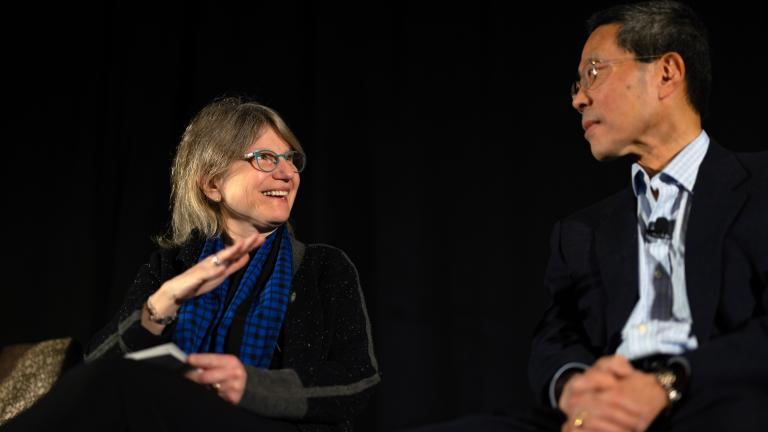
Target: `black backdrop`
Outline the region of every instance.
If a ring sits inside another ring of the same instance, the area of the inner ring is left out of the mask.
[[[189,117],[214,97],[226,94],[249,95],[279,110],[302,141],[310,158],[292,219],[302,240],[329,243],[344,249],[358,266],[371,316],[384,381],[359,423],[361,430],[386,431],[476,412],[523,406],[531,401],[525,370],[531,332],[548,299],[541,285],[552,222],[628,184],[628,162],[600,164],[592,160],[568,95],[584,39],[583,20],[605,1],[517,6],[480,2],[435,6],[382,2],[361,6],[287,1],[237,3],[207,1],[163,6],[114,2],[93,6],[35,4],[6,15],[4,66],[4,241],[1,345],[70,335],[84,341],[115,312],[123,293],[153,247],[150,236],[162,232],[168,223],[169,167],[176,144]],[[730,150],[765,150],[766,88],[766,3],[736,1],[695,6],[711,29],[715,81],[711,115],[704,127]]]

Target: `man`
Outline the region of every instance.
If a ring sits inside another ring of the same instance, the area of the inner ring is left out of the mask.
[[[594,157],[601,161],[630,156],[634,161],[630,187],[559,222],[553,230],[546,282],[553,301],[535,332],[530,361],[530,379],[540,402],[551,409],[517,416],[476,416],[422,428],[417,432],[512,431],[562,430],[569,431],[768,431],[768,168],[768,152],[746,155],[729,153],[706,134],[700,122],[706,112],[711,76],[708,44],[704,26],[689,7],[675,2],[648,2],[613,7],[591,16],[571,102],[579,114]]]
[[[703,25],[687,6],[671,2],[648,2],[613,7],[595,14],[588,23],[590,35],[583,48],[578,81],[573,85],[572,106],[581,114],[584,131],[595,159],[606,160],[627,156],[633,158],[631,187],[557,223],[553,231],[546,283],[553,300],[534,336],[529,376],[541,402],[560,409],[567,417],[561,430],[750,430],[768,430],[768,182],[768,152],[746,155],[729,153],[702,130],[701,119],[706,110],[711,77],[708,45]]]

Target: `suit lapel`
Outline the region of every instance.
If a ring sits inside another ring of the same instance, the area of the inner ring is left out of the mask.
[[[636,199],[631,188],[627,188],[619,197],[617,205],[606,214],[596,232],[596,254],[607,298],[606,313],[607,349],[612,352],[619,345],[621,338],[621,329],[631,313],[639,297],[638,271],[637,267],[638,259]]]
[[[734,156],[711,140],[707,154],[701,164],[695,185],[685,241],[685,259],[686,287],[693,320],[693,332],[700,341],[708,339],[720,295],[720,291],[723,242],[726,231],[746,200],[746,192],[736,187],[747,178],[746,172]]]

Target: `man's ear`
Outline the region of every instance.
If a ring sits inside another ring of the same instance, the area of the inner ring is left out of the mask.
[[[662,99],[666,98],[685,87],[685,66],[683,58],[677,52],[670,52],[662,56],[657,60],[659,67],[659,79],[658,83],[659,93],[659,97]]]
[[[211,200],[215,202],[221,202],[222,197],[218,181],[214,178],[204,178],[199,181],[200,186],[204,194]]]

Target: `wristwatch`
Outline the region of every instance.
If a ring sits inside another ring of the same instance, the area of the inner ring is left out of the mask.
[[[670,369],[661,369],[655,372],[655,377],[660,386],[663,388],[666,394],[669,405],[677,401],[682,397],[682,393],[678,385],[678,380],[676,374]]]

